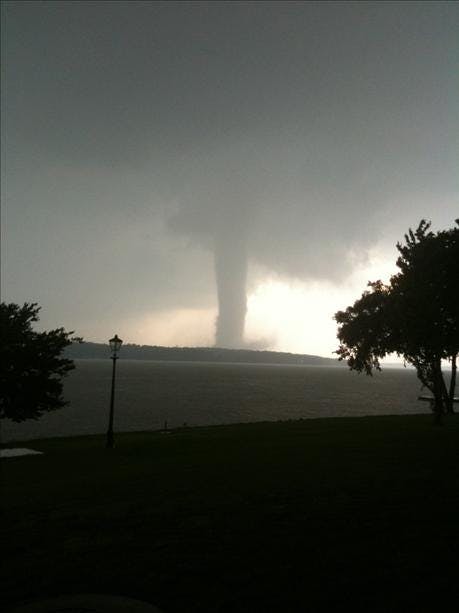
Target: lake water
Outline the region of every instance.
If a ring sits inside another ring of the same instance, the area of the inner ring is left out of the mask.
[[[167,421],[169,427],[223,424],[242,422],[267,421],[307,418],[418,413],[430,413],[428,405],[417,400],[420,385],[413,370],[387,368],[371,377],[351,372],[345,367],[290,365],[269,365],[140,361],[119,359],[117,365],[115,411],[115,431],[158,430]],[[16,424],[2,419],[2,442],[48,437],[103,433],[107,430],[111,379],[111,360],[76,360],[76,369],[65,379],[64,394],[70,405],[58,411],[44,415],[40,420]]]

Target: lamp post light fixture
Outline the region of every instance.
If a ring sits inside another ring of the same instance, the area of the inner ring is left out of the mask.
[[[118,352],[120,349],[123,341],[115,334],[113,338],[109,340],[109,345],[112,353],[111,358],[113,363],[112,374],[110,409],[109,422],[107,434],[106,447],[109,448],[113,448],[114,446],[113,422],[114,418],[114,402],[115,382],[116,362],[118,358]]]

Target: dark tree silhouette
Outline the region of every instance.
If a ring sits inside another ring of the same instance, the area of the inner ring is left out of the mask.
[[[453,411],[459,343],[459,220],[456,220],[456,227],[436,233],[430,231],[430,224],[423,219],[414,233],[410,228],[403,244],[396,244],[400,255],[396,263],[401,272],[391,277],[388,286],[379,281],[369,283],[370,290],[366,291],[352,306],[335,314],[340,345],[337,351],[340,360],[346,360],[351,369],[371,375],[374,369],[381,370],[380,359],[389,353],[396,353],[415,367],[420,381],[432,393],[434,410],[438,421],[443,413]],[[451,380],[447,387],[442,370],[442,360],[451,363]]]
[[[67,404],[62,397],[62,378],[75,367],[72,360],[61,357],[62,352],[72,341],[70,337],[72,333],[60,328],[46,332],[37,332],[32,329],[32,323],[37,322],[40,309],[36,303],[25,303],[22,307],[16,304],[1,302],[0,307],[0,338],[1,356],[0,391],[0,417],[19,422],[29,419],[37,419],[45,412],[60,408]]]

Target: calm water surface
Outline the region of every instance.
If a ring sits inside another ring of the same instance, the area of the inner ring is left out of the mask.
[[[115,415],[115,431],[157,430],[167,421],[169,427],[223,424],[229,423],[326,417],[416,413],[429,412],[429,407],[417,400],[420,386],[414,371],[402,369],[386,369],[372,377],[356,374],[343,367],[284,365],[220,364],[212,363],[136,361],[120,359],[117,364]],[[65,381],[64,394],[70,405],[59,411],[47,414],[38,421],[18,424],[3,420],[2,429],[2,441],[101,433],[107,430],[111,377],[111,360],[76,360],[76,368]]]

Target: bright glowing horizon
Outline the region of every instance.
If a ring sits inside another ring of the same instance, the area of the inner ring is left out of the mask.
[[[337,349],[336,325],[332,317],[336,311],[344,309],[355,301],[365,289],[369,280],[381,279],[387,282],[396,269],[395,264],[379,255],[373,255],[366,266],[354,271],[343,287],[327,282],[317,282],[309,283],[276,279],[267,279],[258,284],[249,294],[245,333],[245,348],[259,349],[334,357],[333,352]],[[121,321],[118,332],[126,342],[147,345],[178,346],[214,346],[217,306],[206,308],[184,308],[164,310]],[[88,329],[88,340],[106,341]]]

